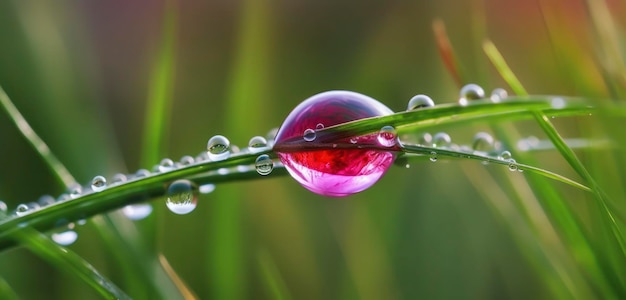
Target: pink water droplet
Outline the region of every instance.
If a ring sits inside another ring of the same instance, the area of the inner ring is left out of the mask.
[[[364,118],[388,115],[393,113],[389,108],[374,99],[358,93],[347,91],[329,91],[312,96],[300,104],[291,112],[282,125],[276,137],[274,149],[278,154],[279,158],[293,178],[306,188],[318,194],[337,197],[346,196],[365,190],[377,182],[395,160],[394,148],[381,147],[378,140],[378,132],[359,137],[342,135],[318,137],[311,141],[304,141],[303,134],[307,129],[317,128],[317,124],[323,124],[325,128],[351,121]],[[354,140],[359,140],[355,145]]]

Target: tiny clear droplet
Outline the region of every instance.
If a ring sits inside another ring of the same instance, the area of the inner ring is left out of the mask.
[[[37,203],[42,207],[44,207],[55,203],[55,198],[50,195],[43,195],[38,199]]]
[[[273,160],[266,154],[265,154],[258,156],[255,162],[255,166],[257,173],[263,176],[269,175],[273,170],[274,166]]]
[[[76,185],[70,189],[70,197],[73,199],[80,197],[82,193],[82,188],[80,185]]]
[[[508,168],[510,171],[516,171],[518,170],[518,166],[515,160],[513,159],[509,159],[509,163]]]
[[[8,210],[8,206],[7,205],[4,201],[0,201],[0,212],[6,212]]]
[[[324,129],[324,125],[322,123],[318,123],[316,126],[316,130],[319,130]]]
[[[166,205],[169,210],[176,214],[182,215],[183,214],[187,214],[191,212],[196,208],[197,204],[197,195],[192,182],[188,180],[176,180],[170,184],[167,190],[167,194]]]
[[[105,189],[107,185],[106,178],[102,176],[98,175],[93,178],[91,184],[91,188],[94,192],[98,192],[103,190]]]
[[[78,235],[75,231],[71,230],[67,230],[67,231],[60,232],[51,234],[51,239],[56,243],[63,246],[67,246],[72,244],[77,240],[78,236]]]
[[[146,169],[140,169],[134,174],[134,178],[141,178],[149,176],[152,173]]]
[[[183,166],[187,166],[193,164],[195,161],[193,157],[188,155],[186,155],[180,158],[179,163]]]
[[[385,147],[391,147],[395,145],[397,140],[397,133],[394,127],[390,126],[383,126],[379,132],[377,137],[379,144]]]
[[[161,172],[166,172],[174,170],[175,168],[174,162],[170,159],[168,158],[164,158],[160,163],[158,166],[158,171]]]
[[[410,99],[407,106],[407,110],[413,110],[421,108],[433,107],[435,106],[434,102],[429,96],[421,94],[415,96]]]
[[[496,103],[500,102],[504,99],[508,97],[508,94],[506,90],[502,88],[497,88],[493,90],[490,96],[490,100],[494,103]]]
[[[431,151],[430,154],[429,158],[431,162],[436,162],[438,160],[437,153],[435,151]]]
[[[483,89],[479,85],[473,84],[467,84],[461,88],[459,95],[459,103],[460,105],[465,106],[469,104],[469,101],[485,98],[485,93]]]
[[[123,183],[127,181],[127,178],[125,174],[119,173],[113,176],[111,181],[111,185],[118,185]]]
[[[303,134],[303,139],[308,142],[314,141],[316,137],[316,132],[312,129],[308,128],[310,129],[306,129]]]
[[[230,156],[230,141],[225,137],[221,135],[215,135],[209,139],[207,146],[209,160],[210,159],[214,161],[218,161],[226,159]]]
[[[498,158],[501,160],[505,160],[507,161],[511,159],[512,157],[512,156],[511,152],[510,152],[506,150],[502,152],[501,153]]]
[[[17,216],[21,216],[26,214],[28,213],[30,209],[28,205],[24,204],[19,204],[16,208],[15,213]]]
[[[263,151],[267,146],[267,141],[264,137],[260,136],[255,136],[250,139],[248,146],[250,152],[253,153],[257,153]]]

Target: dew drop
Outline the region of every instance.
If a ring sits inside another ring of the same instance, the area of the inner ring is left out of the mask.
[[[475,151],[489,152],[493,147],[494,145],[494,138],[489,134],[485,132],[478,132],[474,137],[472,143],[472,149]]]
[[[37,203],[42,207],[44,207],[55,203],[55,198],[50,195],[43,195],[38,199]]]
[[[496,103],[498,103],[508,97],[508,94],[506,90],[502,88],[497,88],[493,90],[490,96],[490,98],[491,102]]]
[[[82,188],[81,186],[77,184],[70,189],[70,193],[69,194],[72,199],[74,199],[80,197],[82,193]]]
[[[507,160],[509,161],[508,167],[509,171],[516,171],[518,170],[518,166],[515,160],[511,158],[511,159]]]
[[[7,211],[8,209],[8,208],[7,204],[3,201],[0,200],[0,212],[4,212],[3,213]]]
[[[260,136],[255,136],[250,139],[248,146],[250,153],[257,153],[263,151],[267,146],[267,141],[264,137]]]
[[[394,152],[376,148],[380,146],[377,133],[360,136],[336,137],[332,134],[325,135],[323,140],[315,136],[315,132],[312,128],[321,123],[328,127],[363,118],[391,115],[393,112],[381,103],[367,96],[358,93],[347,91],[329,91],[312,96],[301,103],[290,113],[281,126],[276,138],[274,148],[281,162],[292,177],[308,190],[321,195],[338,197],[350,195],[365,190],[378,181],[394,161],[395,157]],[[313,143],[336,144],[352,144],[356,146],[349,149],[339,147],[327,149],[317,149],[313,148]],[[293,144],[298,146],[297,150],[293,150]],[[360,146],[375,146],[365,148]]]
[[[181,180],[176,180],[170,184],[167,190],[167,194],[166,205],[169,210],[176,214],[182,215],[187,214],[191,212],[196,208],[197,204],[197,195],[192,182],[188,180],[183,179]]]
[[[158,167],[158,171],[162,173],[174,170],[175,168],[174,162],[170,159],[169,158],[165,158],[159,163]]]
[[[566,100],[560,97],[554,97],[551,101],[551,107],[554,109],[563,109],[566,105]]]
[[[103,190],[106,188],[107,184],[105,177],[98,175],[93,178],[91,182],[91,188],[94,192],[98,192]]]
[[[221,135],[215,135],[209,139],[207,146],[208,152],[208,158],[214,161],[218,161],[226,159],[231,155],[229,151],[230,147],[230,141],[225,137]]]
[[[316,136],[316,132],[312,129],[308,128],[310,129],[306,129],[303,134],[303,139],[308,142],[311,142],[315,140]]]
[[[432,162],[436,162],[438,160],[437,153],[435,151],[431,151],[430,153],[429,160]]]
[[[153,209],[151,205],[146,203],[140,203],[142,204],[138,204],[128,205],[121,209],[123,213],[128,219],[133,220],[141,220],[149,216],[151,213]]]
[[[418,144],[424,146],[428,145],[428,146],[432,145],[433,141],[433,138],[431,134],[429,133],[424,133],[419,137]]]
[[[320,130],[324,129],[324,125],[322,123],[318,123],[316,126],[316,130]]]
[[[123,183],[127,181],[127,176],[121,173],[118,173],[113,176],[111,181],[111,185],[118,185]]]
[[[199,186],[199,192],[202,194],[208,194],[212,193],[215,189],[216,188],[215,184],[208,183],[210,184],[204,184]]]
[[[222,175],[226,175],[230,173],[230,170],[227,168],[219,168],[217,171],[218,174]]]
[[[385,147],[391,147],[395,145],[396,145],[397,139],[397,133],[394,127],[390,126],[385,126],[383,127],[382,127],[378,134],[378,140],[379,144]]]
[[[432,138],[432,141],[433,147],[446,147],[450,145],[452,140],[451,139],[451,138],[447,133],[443,132],[438,132],[440,133],[436,133]]]
[[[29,213],[30,207],[26,204],[20,204],[16,207],[15,214],[18,216],[22,216],[28,213]]]
[[[134,178],[141,178],[149,176],[152,173],[146,169],[140,169],[134,174]]]
[[[512,159],[512,153],[506,150],[502,152],[501,153],[498,157],[498,159],[507,161],[511,159]]]
[[[72,198],[66,193],[64,193],[62,194],[57,197],[57,201],[64,201]]]
[[[255,166],[257,173],[263,176],[269,175],[272,171],[274,167],[274,164],[272,159],[266,154],[265,154],[258,156],[255,162]]]
[[[473,84],[467,84],[461,88],[459,95],[459,104],[462,106],[467,106],[469,103],[469,101],[480,99],[481,99],[485,97],[485,93],[483,89],[479,85]]]
[[[421,94],[420,94],[411,98],[408,103],[407,110],[415,110],[421,108],[433,107],[435,106],[434,102],[429,96]]]
[[[186,155],[182,157],[181,158],[179,161],[180,165],[185,166],[187,166],[193,164],[195,161],[193,157],[188,155]]]
[[[72,244],[77,240],[78,236],[78,235],[75,231],[71,230],[67,230],[65,231],[51,234],[51,239],[56,243],[63,246],[68,246]]]

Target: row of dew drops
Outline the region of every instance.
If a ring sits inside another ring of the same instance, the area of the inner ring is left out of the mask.
[[[101,175],[95,176],[87,187],[76,185],[56,199],[49,195],[42,196],[38,201],[24,204],[19,204],[13,213],[14,216],[22,216],[33,212],[43,207],[59,202],[71,200],[87,194],[99,192],[111,187],[161,173],[172,171],[179,168],[206,161],[220,161],[229,158],[232,154],[259,153],[272,148],[277,131],[277,127],[268,133],[266,137],[258,136],[251,138],[247,148],[242,151],[236,146],[231,146],[229,140],[221,135],[216,135],[210,138],[207,145],[207,149],[195,157],[189,156],[183,156],[177,163],[168,158],[164,159],[150,171],[146,169],[141,169],[132,174],[125,174],[119,173],[111,177],[110,183]],[[422,135],[417,144],[436,148],[465,151],[497,158],[509,162],[509,170],[514,171],[522,171],[512,157],[510,152],[505,150],[495,153],[500,147],[489,134],[482,132],[476,134],[471,146],[458,146],[452,143],[450,136],[446,133],[441,132],[432,136],[427,133]],[[190,180],[180,179],[169,184],[166,194],[166,207],[175,214],[188,214],[196,208],[197,204],[198,193],[209,194],[215,190],[215,185],[210,183],[198,186]],[[459,105],[464,106],[471,105],[470,100],[485,99],[484,89],[475,84],[468,84],[460,90]],[[121,209],[123,214],[131,220],[142,220],[152,213],[152,206],[146,203],[129,205]],[[51,238],[60,245],[70,245],[77,239],[78,235],[74,230],[76,224],[70,223],[63,229],[58,229],[51,234]],[[279,161],[275,162],[268,154],[261,154],[256,159],[254,167],[257,173],[264,176],[269,175],[276,166],[282,166]],[[398,137],[395,128],[391,126],[383,126],[377,136],[377,142],[384,147],[392,147],[398,143]],[[407,110],[411,111],[422,108],[434,107],[435,103],[430,97],[421,94],[412,97],[408,103]],[[508,96],[506,90],[499,88],[493,90],[489,99],[496,104]],[[308,142],[316,140],[316,131],[324,128],[324,124],[317,124],[316,129],[306,129],[303,134],[303,139]],[[237,166],[234,170],[224,168],[217,170],[218,174],[225,175],[231,172],[246,172],[252,170],[248,165]],[[0,212],[6,213],[8,209],[6,203],[0,201]],[[437,162],[437,153],[432,151],[429,158],[432,162]],[[359,137],[352,137],[350,143],[355,144],[359,142]],[[80,225],[86,224],[85,220],[75,222]],[[493,149],[487,154],[488,147]]]
[[[241,150],[222,135],[216,135],[210,138],[207,145],[207,149],[195,157],[186,155],[176,162],[168,158],[164,159],[150,171],[146,169],[140,169],[132,174],[119,173],[112,176],[109,181],[102,175],[95,176],[87,186],[75,185],[69,188],[67,192],[56,198],[50,195],[41,196],[36,202],[25,203],[19,204],[10,216],[20,217],[56,203],[73,200],[82,196],[103,191],[109,188],[150,176],[172,171],[180,168],[207,161],[222,161],[235,154],[241,155],[259,153],[271,149],[278,128],[270,130],[266,137],[260,136],[254,136],[250,140],[247,148]],[[215,189],[215,185],[211,183],[198,186],[192,181],[185,179],[180,179],[168,184],[165,200],[166,207],[173,213],[181,215],[191,213],[197,207],[198,194],[211,194]],[[50,238],[58,244],[66,246],[74,243],[79,236],[75,230],[76,226],[86,224],[86,220],[82,219],[74,223],[60,222],[59,226],[50,233]],[[141,220],[150,215],[153,207],[148,203],[126,205],[121,211],[126,217],[132,220]],[[275,162],[268,154],[260,154],[255,161],[254,168],[258,174],[265,176],[270,174],[276,166],[283,166],[280,162]],[[251,171],[251,166],[241,165],[233,169],[223,168],[217,170],[218,174],[225,175],[235,171],[241,173]],[[0,214],[7,215],[8,207],[5,202],[0,201]]]

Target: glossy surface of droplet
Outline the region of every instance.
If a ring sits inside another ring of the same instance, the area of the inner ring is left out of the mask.
[[[55,198],[50,195],[42,195],[37,201],[38,204],[42,207],[44,207],[55,203]]]
[[[508,97],[508,94],[506,90],[502,88],[497,88],[493,90],[490,96],[490,100],[495,103],[501,102],[503,100]]]
[[[437,153],[435,151],[431,151],[429,156],[429,160],[432,162],[436,162],[438,160]]]
[[[255,136],[250,139],[250,140],[248,144],[248,148],[251,153],[257,153],[263,151],[267,146],[267,141],[264,137],[260,136]]]
[[[106,178],[102,176],[98,175],[93,178],[91,184],[91,188],[94,192],[98,192],[103,190],[105,189],[107,185]]]
[[[182,179],[184,180],[177,180],[171,183],[168,188],[167,191],[166,205],[169,210],[176,214],[182,215],[183,214],[187,214],[191,212],[196,208],[197,204],[197,195],[195,190],[191,181]]]
[[[149,176],[152,173],[146,169],[140,169],[134,174],[134,178],[141,178]]]
[[[80,197],[82,193],[82,187],[79,185],[74,185],[76,186],[71,187],[69,192],[70,197],[73,199]]]
[[[128,205],[121,209],[123,213],[128,219],[133,220],[141,220],[149,216],[151,213],[153,209],[151,205],[146,203],[140,203],[142,204],[138,204]]]
[[[198,189],[201,194],[208,194],[212,193],[215,189],[216,188],[215,184],[207,183],[209,184],[206,184],[200,185]]]
[[[397,139],[397,133],[394,127],[390,126],[383,126],[378,134],[377,138],[380,145],[386,147],[391,147],[395,145],[396,145]]]
[[[492,136],[489,134],[485,132],[478,132],[473,138],[472,145],[472,149],[475,151],[480,151],[485,152],[489,151],[493,148],[494,144],[494,140]]]
[[[165,158],[159,163],[158,168],[159,172],[166,172],[174,170],[175,168],[174,162],[170,159],[169,158]]]
[[[19,204],[16,208],[15,213],[17,216],[21,216],[26,214],[28,213],[30,209],[28,205],[26,204]]]
[[[209,139],[207,146],[208,153],[208,158],[214,161],[218,161],[226,159],[230,156],[230,141],[225,137],[221,135],[215,135]]]
[[[315,140],[316,136],[315,130],[308,128],[310,129],[306,129],[303,134],[303,139],[308,142],[311,142]]]
[[[266,154],[265,154],[258,156],[255,162],[255,168],[258,174],[265,176],[270,174],[274,168],[274,164],[272,159]]]
[[[179,161],[180,165],[185,166],[187,166],[193,164],[195,161],[193,157],[188,155],[184,155],[186,156],[181,157]]]
[[[78,236],[78,235],[75,231],[71,230],[67,230],[67,231],[60,232],[51,234],[51,239],[56,243],[63,246],[67,246],[72,244],[77,240]]]
[[[339,197],[353,194],[365,190],[379,180],[393,162],[395,156],[394,152],[376,148],[381,148],[378,139],[378,133],[354,137],[337,137],[334,133],[320,131],[314,139],[302,138],[307,129],[315,128],[317,124],[321,123],[328,127],[363,118],[389,115],[394,112],[379,102],[367,96],[357,93],[346,91],[331,91],[315,95],[307,99],[300,104],[291,112],[282,125],[277,135],[274,148],[277,152],[280,160],[292,177],[309,190],[322,195]],[[353,148],[333,147],[331,145],[354,145]],[[374,146],[367,149],[358,149],[361,145]]]
[[[407,110],[413,110],[421,108],[433,107],[435,106],[434,102],[429,96],[421,94],[415,96],[410,99],[407,106]]]
[[[126,182],[127,181],[127,177],[125,174],[119,173],[113,176],[111,181],[111,185],[118,185]]]
[[[450,135],[444,132],[440,132],[436,134],[432,137],[432,141],[433,147],[446,147],[450,145],[452,141]]]
[[[509,171],[516,171],[518,170],[518,166],[515,160],[511,158],[511,159],[507,160],[509,161],[509,163],[508,167]]]
[[[460,89],[459,96],[459,104],[463,106],[469,105],[469,101],[480,99],[481,99],[485,97],[485,93],[483,89],[479,85],[473,84],[468,84],[464,86]]]
[[[506,150],[502,152],[501,153],[498,158],[498,159],[507,161],[511,159],[512,157],[512,153]]]

